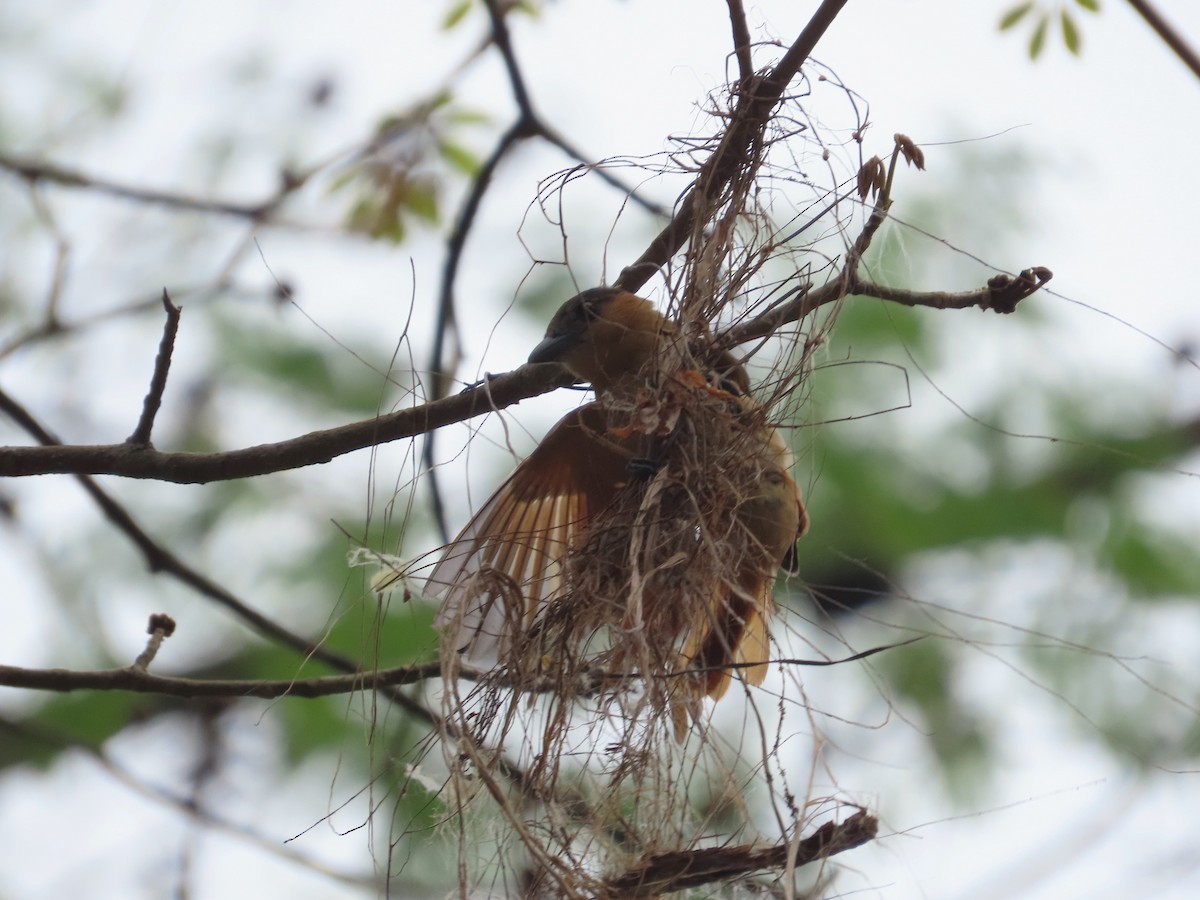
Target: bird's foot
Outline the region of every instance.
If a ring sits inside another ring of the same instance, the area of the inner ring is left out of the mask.
[[[635,477],[642,480],[648,480],[656,475],[661,469],[663,464],[661,460],[657,460],[648,458],[633,458],[628,462],[627,469],[630,474]]]
[[[465,394],[494,380],[500,376],[486,371],[483,379],[470,383],[463,387],[460,393]]]

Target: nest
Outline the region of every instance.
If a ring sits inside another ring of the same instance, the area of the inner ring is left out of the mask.
[[[557,819],[563,830],[552,837],[528,833],[522,816],[523,846],[555,846],[555,858],[571,849],[582,859],[630,862],[658,852],[691,846],[697,826],[688,802],[697,750],[707,747],[706,696],[718,696],[753,670],[761,674],[770,655],[764,629],[779,556],[756,537],[755,514],[765,481],[785,470],[791,459],[769,425],[769,407],[757,405],[702,364],[712,347],[680,338],[677,348],[646,375],[636,395],[605,398],[605,413],[613,437],[643,443],[652,452],[631,466],[630,478],[610,507],[593,516],[578,545],[567,547],[561,561],[561,588],[542,606],[530,611],[522,599],[528,585],[481,583],[480,589],[500,598],[506,611],[505,640],[494,666],[477,682],[458,679],[461,639],[451,626],[443,642],[447,721],[452,722],[451,743],[473,773],[496,767],[500,752],[521,775],[520,806],[536,797],[539,819]],[[602,893],[604,865],[591,874],[573,864],[569,892],[555,863],[541,861],[531,894],[596,896]],[[498,782],[458,782],[464,804],[482,788],[505,803],[519,802]],[[766,599],[746,586],[756,581],[767,584]]]
[[[760,679],[770,648],[761,620],[771,613],[769,585],[779,565],[779,550],[765,547],[757,524],[765,483],[790,467],[792,458],[772,427],[795,413],[824,326],[773,338],[777,363],[753,395],[724,377],[721,361],[733,361],[713,331],[782,302],[803,265],[790,260],[787,274],[772,283],[766,267],[798,249],[782,249],[760,190],[768,140],[718,195],[699,199],[694,233],[680,268],[668,276],[669,317],[679,332],[666,353],[643,375],[637,393],[603,398],[605,417],[613,439],[642,441],[648,450],[611,506],[591,516],[579,542],[564,549],[554,573],[559,587],[535,609],[524,601],[530,586],[482,574],[479,588],[503,606],[502,640],[492,666],[463,677],[461,622],[450,622],[443,639],[443,732],[454,810],[463,835],[472,834],[470,810],[489,808],[476,822],[492,846],[498,809],[510,843],[485,855],[481,844],[462,838],[463,871],[512,873],[521,895],[594,897],[638,892],[620,880],[648,861],[704,847],[705,834],[741,834],[750,819],[745,799],[754,778],[769,770],[787,800],[773,799],[785,842],[808,823],[806,802],[797,800],[759,722],[762,754],[746,773],[733,758],[756,736],[724,738],[709,729],[707,696],[719,696],[731,684]],[[756,577],[768,579],[767,602],[746,588]]]
[[[568,548],[564,562],[564,589],[513,645],[507,668],[534,677],[553,670],[568,684],[586,685],[597,677],[621,685],[639,682],[641,714],[657,718],[669,713],[677,738],[685,725],[684,708],[695,714],[697,702],[723,674],[720,662],[733,656],[758,598],[747,595],[737,576],[748,570],[772,574],[776,566],[748,528],[741,511],[755,498],[767,468],[775,466],[765,437],[763,411],[745,407],[743,400],[691,372],[656,373],[657,384],[641,392],[634,408],[607,410],[620,432],[644,434],[657,451],[631,479],[612,506],[594,519],[580,546]],[[531,660],[540,670],[527,671]]]

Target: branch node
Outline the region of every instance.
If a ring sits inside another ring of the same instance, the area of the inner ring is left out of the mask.
[[[1000,314],[1009,314],[1014,312],[1021,301],[1034,293],[1050,281],[1054,274],[1046,267],[1038,266],[1025,269],[1015,278],[1002,273],[991,277],[987,283],[987,297],[980,302],[981,309],[990,309]]]
[[[174,633],[177,624],[170,616],[160,613],[150,615],[147,631],[150,635],[146,647],[133,663],[131,669],[143,673],[147,672],[149,664],[153,661],[163,641]]]

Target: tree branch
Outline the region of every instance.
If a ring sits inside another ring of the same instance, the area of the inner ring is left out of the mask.
[[[42,447],[0,447],[0,476],[21,476],[57,473],[109,474],[187,484],[194,484],[251,477],[323,463],[350,452],[413,436],[500,409],[571,383],[574,379],[555,365],[526,365],[463,393],[384,416],[308,434],[280,442],[217,453],[165,453],[152,448],[125,444],[82,446],[65,446],[55,440]],[[0,410],[12,415],[19,405],[0,389]]]
[[[773,111],[787,87],[848,0],[824,0],[787,52],[766,76],[743,87],[737,96],[737,105],[718,147],[702,166],[674,216],[637,261],[624,269],[614,286],[636,293],[656,271],[667,263],[681,248],[694,228],[700,202],[719,193],[741,166],[748,150],[762,135],[771,120]]]
[[[279,192],[261,202],[250,204],[227,202],[124,184],[96,177],[58,165],[0,154],[0,169],[6,170],[30,183],[49,182],[64,187],[92,190],[129,200],[179,209],[242,218],[257,223],[265,221],[282,203],[287,196],[303,185],[305,178],[294,174],[286,176]]]
[[[82,690],[113,691],[154,694],[183,698],[234,698],[251,697],[265,699],[288,697],[313,698],[401,686],[441,675],[440,663],[434,663],[303,679],[263,680],[193,678],[155,675],[138,665],[110,670],[76,671],[61,669],[33,669],[0,665],[0,686],[65,693]]]
[[[1046,284],[1053,276],[1049,269],[1039,266],[1023,270],[1015,278],[1006,274],[998,274],[989,279],[986,287],[964,292],[918,292],[856,280],[853,285],[855,294],[873,297],[911,307],[924,307],[936,309],[958,309],[977,308],[1003,314],[1015,312],[1018,304]]]
[[[189,566],[153,539],[119,503],[110,496],[89,475],[76,473],[74,477],[103,512],[107,519],[138,548],[151,572],[168,574],[230,612],[260,634],[296,651],[305,659],[314,659],[348,675],[357,676],[363,668],[358,662],[328,649],[293,632],[251,607],[224,588]],[[58,440],[22,407],[0,390],[0,408],[39,441],[53,447]],[[420,703],[393,688],[381,686],[380,690],[389,700],[421,720],[434,725],[438,723],[438,717]]]
[[[1157,10],[1148,0],[1127,0],[1130,4],[1177,56],[1193,73],[1196,77],[1200,79],[1200,56],[1179,33]]]
[[[878,829],[878,820],[861,810],[840,823],[828,822],[797,844],[786,841],[767,848],[757,848],[751,845],[705,848],[652,855],[642,864],[607,882],[605,896],[650,897],[746,876],[758,871],[784,868],[790,864],[797,867],[855,848],[875,839]]]
[[[204,454],[169,452],[129,444],[64,446],[51,436],[38,447],[0,447],[0,477],[54,474],[104,474],[188,484],[252,477],[317,464],[354,451],[413,436],[509,406],[573,382],[571,376],[556,365],[525,365],[462,393],[385,416],[296,437],[289,440],[230,451]],[[1007,314],[1049,280],[1053,273],[1043,267],[1031,267],[1016,277],[994,275],[986,287],[966,292],[916,292],[882,286],[856,278],[849,287],[851,293],[906,305],[944,309],[981,308]],[[716,338],[723,347],[759,339],[843,297],[848,289],[837,279],[819,288],[805,291],[787,304],[739,324]],[[20,423],[29,415],[0,389],[0,408]]]
[[[754,73],[752,55],[751,38],[742,0],[726,0],[730,20],[734,53],[738,64],[739,74],[739,83],[748,85]]]

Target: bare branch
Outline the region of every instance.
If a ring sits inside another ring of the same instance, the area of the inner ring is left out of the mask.
[[[180,318],[180,309],[172,303],[165,287],[162,293],[162,304],[166,313],[166,318],[149,390],[144,400],[142,413],[133,433],[127,438],[126,443],[144,447],[150,446],[151,435],[155,418],[160,407],[165,389]]]
[[[34,669],[0,665],[0,686],[66,693],[80,690],[121,691],[187,698],[242,698],[274,699],[288,697],[310,699],[370,690],[376,691],[443,677],[443,668],[439,661],[337,675],[299,679],[265,680],[193,678],[155,675],[148,672],[148,666],[176,624],[168,616],[151,615],[147,648],[129,668],[85,671],[59,669]],[[457,678],[512,688],[527,694],[564,692],[564,685],[557,675],[529,681],[514,677],[511,681],[505,673],[462,666],[456,669]],[[591,696],[611,686],[644,678],[643,674],[597,670],[584,673],[568,693],[579,698]],[[827,667],[854,662],[920,641],[923,635],[900,642],[871,648],[846,657],[829,660],[787,659],[771,660],[772,665]],[[726,668],[750,668],[758,662],[736,663]],[[692,669],[686,675],[705,669]]]
[[[728,9],[732,33],[734,52],[738,63],[740,84],[748,84],[754,73],[752,57],[751,39],[742,0],[726,0]]]
[[[303,435],[289,440],[237,450],[204,454],[163,452],[152,448],[127,444],[65,446],[52,438],[41,447],[0,447],[0,476],[23,476],[49,474],[106,474],[179,483],[203,483],[257,476],[321,463],[360,449],[411,437],[488,412],[496,411],[573,382],[570,375],[555,365],[526,365],[454,396],[370,420]],[[1053,276],[1046,267],[1031,267],[1014,278],[1003,274],[992,277],[985,288],[964,292],[913,292],[855,279],[848,289],[838,280],[813,290],[806,290],[785,305],[737,325],[717,338],[719,344],[731,346],[759,339],[850,293],[907,305],[943,309],[979,308],[1008,314]],[[20,422],[29,415],[4,392],[0,390],[0,409]]]
[[[1179,32],[1166,20],[1148,0],[1129,0],[1130,5],[1136,10],[1166,44],[1193,73],[1196,77],[1200,79],[1200,55],[1187,42]]]
[[[757,848],[751,845],[701,848],[653,855],[642,864],[607,882],[607,895],[633,897],[648,897],[746,876],[758,871],[785,868],[794,849],[793,865],[797,867],[855,848],[875,839],[878,829],[878,820],[861,810],[840,823],[828,822],[797,844],[786,841],[767,848]]]
[[[64,446],[55,439],[42,447],[0,447],[0,477],[61,473],[109,474],[191,484],[251,477],[327,462],[346,453],[405,438],[506,407],[573,382],[572,378],[556,365],[526,365],[490,380],[488,384],[433,402],[372,419],[315,432],[280,442],[219,453],[165,453],[152,448],[124,444],[84,446]],[[0,389],[0,410],[11,414],[20,406]]]
[[[1052,277],[1052,271],[1041,266],[1025,269],[1014,278],[1006,274],[997,274],[990,279],[985,287],[967,292],[917,292],[860,281],[854,282],[854,293],[914,307],[925,307],[937,309],[956,309],[977,308],[1007,315],[1015,311],[1019,303],[1045,285]]]
[[[770,122],[773,111],[787,87],[845,4],[847,0],[824,0],[787,52],[767,75],[748,84],[738,93],[737,106],[718,147],[705,162],[671,222],[662,230],[638,260],[623,271],[615,283],[617,287],[635,292],[679,251],[695,226],[697,213],[702,201],[717,195],[733,176],[746,157],[747,150],[761,135]]]
[[[128,668],[88,671],[74,671],[63,669],[31,669],[0,665],[0,685],[11,687],[67,693],[80,690],[121,691],[187,698],[233,698],[248,697],[271,699],[284,697],[315,698],[367,690],[382,690],[440,676],[440,663],[435,663],[304,679],[258,680],[191,678],[155,675],[136,663]]]
[[[258,223],[265,221],[281,204],[288,195],[298,189],[307,180],[304,176],[292,174],[286,175],[280,191],[260,203],[246,204],[221,201],[119,183],[90,175],[58,165],[0,154],[0,169],[6,170],[30,183],[49,182],[61,186],[95,191],[130,200],[178,209],[243,218]]]

